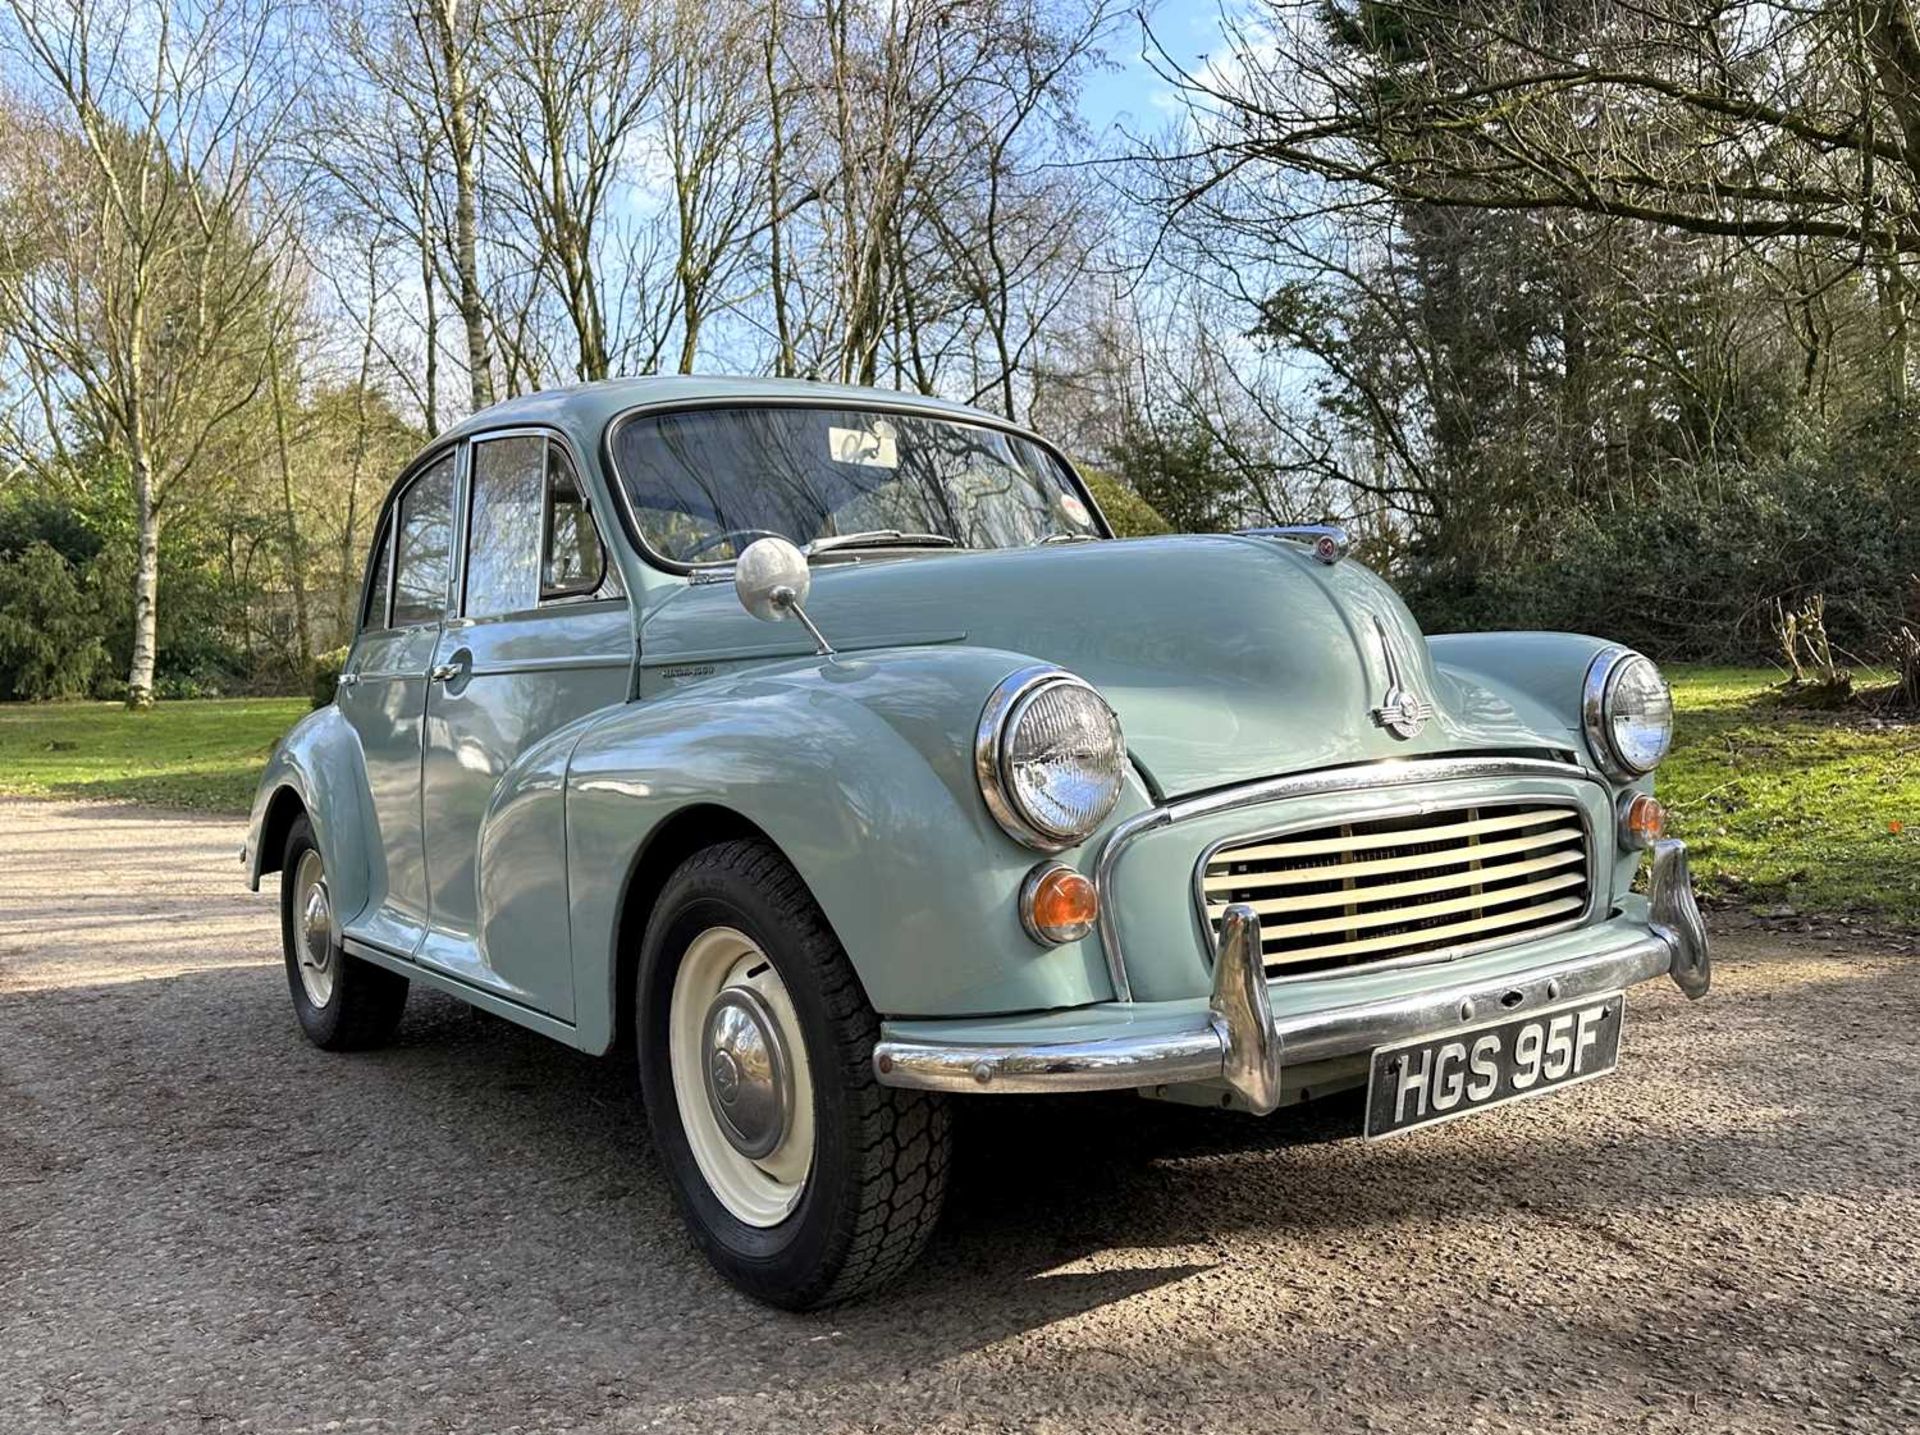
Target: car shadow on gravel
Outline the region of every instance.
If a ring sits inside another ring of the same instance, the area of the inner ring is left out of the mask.
[[[567,1280],[584,1282],[606,1323],[644,1329],[672,1308],[676,1325],[735,1327],[743,1318],[805,1340],[822,1319],[884,1351],[913,1347],[929,1357],[981,1345],[1179,1281],[1211,1264],[1184,1218],[1164,1242],[1151,1232],[1157,1154],[1261,1150],[1338,1138],[1338,1117],[1280,1127],[1124,1097],[960,1102],[954,1182],[943,1221],[922,1264],[877,1299],[812,1319],[762,1310],[724,1285],[685,1236],[652,1149],[626,1063],[591,1057],[419,987],[392,1047],[347,1057],[312,1050],[295,1027],[278,968],[208,969],[131,984],[55,986],[0,995],[0,1026],[33,1033],[36,1116],[21,1121],[51,1134],[68,1102],[89,1112],[88,1130],[60,1161],[21,1173],[57,1205],[60,1171],[88,1165],[88,1186],[110,1185],[132,1171],[164,1167],[212,1251],[209,1281],[255,1266],[273,1213],[320,1206],[329,1218],[303,1236],[321,1251],[365,1241],[400,1281],[420,1246],[446,1271],[515,1266],[544,1299],[577,1304]],[[1060,1272],[1111,1243],[1120,1217],[1132,1245],[1167,1245],[1166,1257]],[[100,1218],[132,1224],[157,1214],[107,1206]],[[478,1307],[458,1317],[478,1324],[496,1318]],[[953,1321],[954,1300],[967,1304],[969,1320]]]
[[[1264,1120],[1115,1096],[1049,1099],[977,1098],[959,1103],[956,1169],[946,1215],[922,1263],[882,1295],[824,1317],[789,1317],[757,1308],[713,1276],[681,1230],[622,1062],[591,1058],[430,992],[418,991],[393,1048],[345,1059],[309,1049],[293,1025],[281,971],[239,967],[114,988],[45,990],[0,998],[0,1024],[33,1036],[37,1112],[19,1119],[54,1131],[64,1102],[91,1113],[73,1158],[91,1163],[87,1190],[157,1167],[198,1224],[210,1281],[235,1279],[261,1256],[274,1213],[323,1205],[329,1216],[295,1264],[352,1240],[404,1291],[410,1269],[428,1292],[450,1272],[511,1270],[515,1300],[590,1311],[597,1330],[648,1330],[670,1312],[674,1332],[755,1330],[770,1345],[844,1334],[837,1370],[948,1356],[1180,1282],[1228,1260],[1226,1238],[1251,1231],[1264,1246],[1517,1213],[1588,1227],[1653,1216],[1727,1195],[1863,1189],[1898,1178],[1896,1152],[1840,1167],[1816,1158],[1843,1115],[1693,1130],[1683,1113],[1667,1131],[1607,1119],[1604,1098],[1582,1096],[1475,1135],[1362,1146],[1357,1092]],[[1743,1066],[1773,1066],[1757,1049],[1779,1031],[1727,1024],[1720,1055]],[[479,1327],[510,1317],[470,1291],[436,1318]],[[689,1389],[728,1378],[705,1367],[661,1378]],[[376,1330],[397,1315],[355,1307],[354,1323]],[[62,1220],[50,1169],[45,1219]],[[1284,1267],[1252,1269],[1255,1280],[1285,1280]],[[332,1299],[371,1304],[374,1293],[352,1289]],[[121,1233],[105,1230],[98,1244],[105,1262]]]

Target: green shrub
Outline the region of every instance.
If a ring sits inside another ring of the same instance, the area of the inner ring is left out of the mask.
[[[314,660],[311,682],[312,706],[316,709],[328,706],[335,700],[339,677],[351,648],[343,646],[316,656]]]
[[[46,699],[84,695],[106,666],[107,652],[102,614],[88,583],[51,544],[35,539],[13,556],[0,558],[0,698]]]
[[[1081,464],[1079,469],[1100,508],[1119,537],[1124,538],[1162,535],[1173,531],[1171,525],[1144,499],[1117,477],[1101,469]]]
[[[83,596],[78,608],[59,610],[69,624],[55,642],[79,652],[82,646],[73,622],[92,629],[104,648],[105,661],[91,666],[93,676],[78,692],[114,700],[123,695],[132,649],[133,536],[120,510],[96,493],[90,503],[30,490],[0,496],[0,567],[16,568],[36,545],[53,550],[65,562],[71,583]],[[252,652],[236,636],[236,618],[245,616],[252,589],[246,579],[233,577],[220,533],[180,521],[162,530],[154,693],[167,698],[203,697],[273,683],[285,688],[288,675],[268,670],[272,654]],[[0,670],[0,696],[29,696],[25,690],[9,688],[7,674]],[[59,685],[63,694],[73,694],[70,668]]]
[[[1827,630],[1840,657],[1850,662],[1876,661],[1887,653],[1901,614],[1906,576],[1920,571],[1920,486],[1908,471],[1916,457],[1867,443],[1749,472],[1691,471],[1640,503],[1567,512],[1547,527],[1544,557],[1473,574],[1424,568],[1417,558],[1394,579],[1427,632],[1542,627],[1586,632],[1630,644],[1657,658],[1723,662],[1773,659],[1775,647],[1771,619],[1776,599],[1792,606],[1824,594]]]

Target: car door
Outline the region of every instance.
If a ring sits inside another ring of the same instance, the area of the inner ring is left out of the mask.
[[[336,701],[359,738],[367,784],[366,807],[378,839],[367,844],[371,865],[368,906],[344,924],[351,935],[397,953],[411,954],[425,934],[430,909],[420,811],[421,758],[428,675],[448,605],[452,573],[456,453],[450,450],[430,460],[411,477],[384,515],[363,603],[361,630],[343,670]]]
[[[548,1015],[572,1020],[573,994],[566,898],[563,770],[516,773],[503,792],[503,779],[533,744],[574,719],[627,698],[634,648],[628,604],[602,546],[571,453],[558,436],[534,429],[485,434],[470,441],[459,609],[442,630],[427,699],[422,799],[431,905],[430,933],[417,959]],[[486,866],[482,844],[510,832],[513,851],[538,857]]]

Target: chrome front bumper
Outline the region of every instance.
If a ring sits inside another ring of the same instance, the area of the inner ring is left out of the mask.
[[[1439,981],[1408,996],[1275,1015],[1265,975],[1258,917],[1248,906],[1229,907],[1223,922],[1207,1009],[1184,1024],[1107,1036],[1014,1044],[886,1037],[874,1048],[874,1071],[883,1085],[952,1092],[1042,1093],[1219,1083],[1256,1114],[1271,1112],[1281,1101],[1282,1067],[1348,1056],[1422,1035],[1593,994],[1617,991],[1665,973],[1692,999],[1705,995],[1711,980],[1706,932],[1692,890],[1685,845],[1669,838],[1654,846],[1646,924],[1617,944],[1486,978]]]

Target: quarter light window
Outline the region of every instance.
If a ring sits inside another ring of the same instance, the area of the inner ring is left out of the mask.
[[[619,593],[585,496],[565,449],[555,442],[547,445],[548,502],[542,580],[542,598],[595,595],[604,589],[611,594]]]

